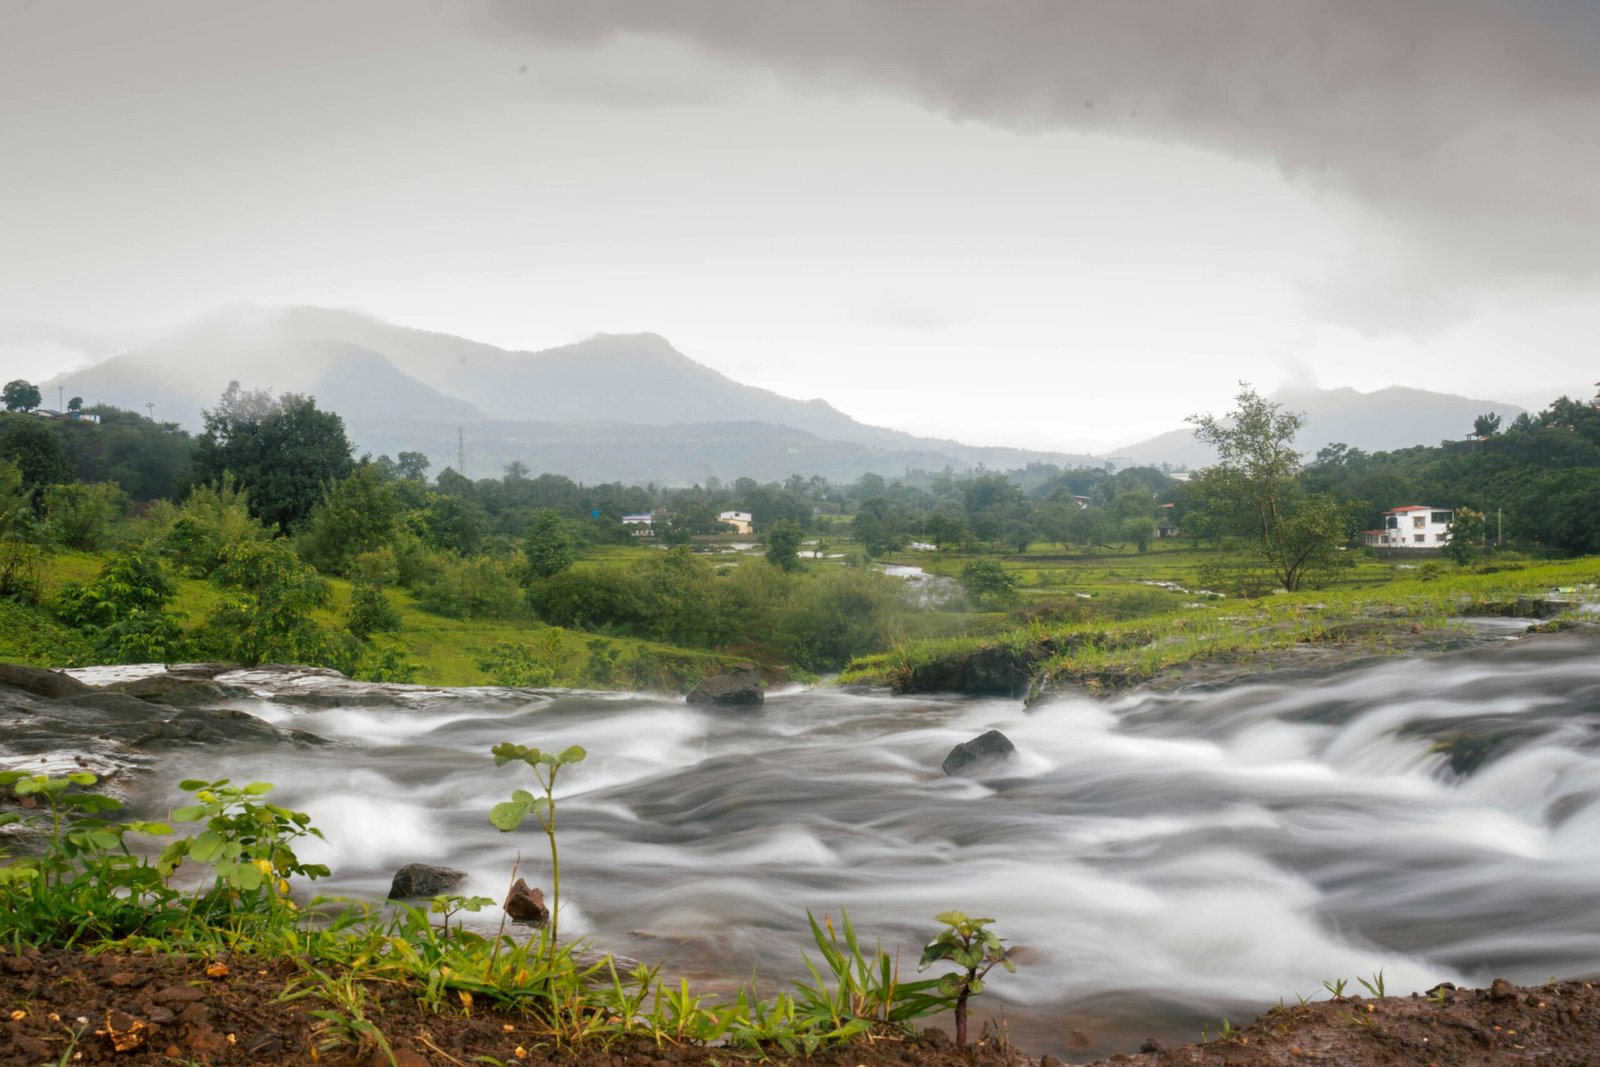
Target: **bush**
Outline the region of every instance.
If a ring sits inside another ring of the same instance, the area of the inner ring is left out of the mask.
[[[104,661],[123,663],[167,662],[183,659],[189,647],[180,623],[181,616],[167,610],[176,590],[157,556],[151,551],[136,550],[119,554],[108,561],[94,580],[84,583],[68,582],[59,596],[56,609],[57,616],[82,631]]]
[[[441,558],[439,572],[416,590],[417,603],[424,610],[451,618],[478,618],[511,619],[525,615],[524,598],[519,579],[524,568],[519,555],[508,560],[480,556],[464,559],[446,556]]]
[[[53,540],[69,548],[90,552],[102,549],[110,540],[113,523],[128,513],[129,501],[125,492],[115,482],[58,484],[46,487],[43,498],[46,518]]]
[[[837,669],[854,656],[886,647],[905,608],[905,592],[900,581],[874,571],[841,569],[820,573],[812,580],[798,584],[783,610],[777,637],[787,652],[799,665],[814,671]]]
[[[208,577],[221,566],[230,547],[246,543],[264,543],[272,537],[271,531],[251,516],[246,494],[227,473],[217,484],[196,487],[181,507],[167,537],[167,545],[178,565],[193,576]]]

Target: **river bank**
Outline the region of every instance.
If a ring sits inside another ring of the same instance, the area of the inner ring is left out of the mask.
[[[926,1028],[916,1035],[888,1032],[797,1058],[776,1047],[759,1050],[688,1045],[641,1036],[559,1048],[528,1018],[483,1008],[425,1012],[409,990],[378,981],[368,985],[364,1014],[384,1037],[380,1041],[328,1018],[325,1001],[286,997],[306,976],[292,961],[226,955],[205,959],[163,955],[87,954],[47,950],[0,956],[0,997],[7,1013],[0,1031],[0,1067],[77,1064],[331,1065],[438,1067],[496,1063],[559,1067],[730,1067],[735,1064],[801,1063],[816,1067],[1053,1067],[1079,1058],[1032,1057],[991,1032],[970,1049],[957,1049],[940,1028]],[[1094,1061],[1094,1067],[1279,1067],[1312,1063],[1335,1067],[1405,1064],[1474,1067],[1503,1064],[1590,1065],[1600,1061],[1600,989],[1589,983],[1568,980],[1527,988],[1500,981],[1485,990],[1440,988],[1430,996],[1346,997],[1271,1007],[1255,1021],[1212,1040],[1165,1047],[1153,1041],[1136,1053]]]
[[[8,725],[37,720],[30,736],[43,746],[70,705],[105,749],[87,758],[128,757],[119,785],[137,812],[165,811],[178,777],[271,778],[283,803],[309,811],[331,840],[305,856],[334,868],[316,890],[377,901],[399,862],[442,861],[468,873],[462,892],[500,897],[520,842],[494,832],[484,814],[517,783],[488,767],[487,748],[498,740],[587,745],[592,756],[563,779],[564,931],[667,968],[714,995],[758,972],[774,991],[801,973],[806,911],[853,917],[865,936],[906,960],[932,932],[928,916],[952,906],[997,918],[996,929],[1020,950],[1018,975],[997,975],[979,1002],[1021,1049],[1076,1062],[1133,1052],[1149,1037],[1171,1050],[1275,1003],[1383,972],[1391,990],[1482,985],[1501,975],[1536,994],[1539,981],[1600,973],[1589,894],[1598,839],[1595,626],[1514,638],[1487,625],[1463,648],[1419,647],[1311,668],[1296,654],[1215,668],[1241,672],[1037,703],[786,689],[757,711],[701,710],[667,698],[491,689],[464,691],[357,685],[317,671],[218,672],[168,688],[167,702],[208,693],[218,722],[250,721],[252,733],[224,743],[169,724],[213,720],[151,699],[162,686],[130,677],[7,705]],[[144,1018],[114,998],[116,966],[86,959],[46,964],[54,978],[28,993],[0,966],[0,989],[33,998],[17,1023],[66,1037],[80,1015],[104,1030],[107,1009]],[[1364,1038],[1369,1027],[1344,1004],[1263,1020],[1260,1036],[1204,1059],[1143,1062],[1278,1062],[1237,1056],[1294,1055],[1269,1039],[1275,1028],[1320,1024]],[[237,985],[216,986],[200,958],[152,992],[195,982],[221,997],[268,1002],[290,979],[272,963],[228,967]],[[1019,748],[1015,758],[968,776],[946,777],[938,766],[949,747],[987,729],[1003,729]],[[409,1039],[412,1017],[378,981],[379,1024]],[[103,990],[70,1015],[40,998],[78,986]],[[942,1051],[899,1043],[883,1055],[940,1056]]]

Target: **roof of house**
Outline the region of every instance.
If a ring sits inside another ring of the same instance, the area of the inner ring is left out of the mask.
[[[1391,509],[1385,514],[1419,511],[1446,510],[1423,505],[1411,505]]]

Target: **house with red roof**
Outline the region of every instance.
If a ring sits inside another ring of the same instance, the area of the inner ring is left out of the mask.
[[[1410,505],[1385,511],[1383,528],[1365,531],[1365,542],[1368,547],[1411,550],[1428,549],[1437,550],[1448,544],[1454,511],[1425,505]]]

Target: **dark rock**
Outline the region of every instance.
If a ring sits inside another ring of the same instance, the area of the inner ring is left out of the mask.
[[[74,678],[54,671],[8,663],[0,663],[0,685],[19,689],[35,695],[53,699],[90,692],[94,688]]]
[[[753,670],[732,673],[705,678],[690,691],[686,699],[691,704],[744,705],[758,705],[765,702],[759,679]]]
[[[1160,1042],[1153,1038],[1146,1038],[1139,1048],[1139,1052],[1147,1054],[1164,1051],[1164,1047]]]
[[[150,1022],[157,1025],[169,1024],[175,1021],[177,1015],[170,1009],[163,1006],[156,1006],[149,1009],[145,1014]]]
[[[10,974],[24,974],[32,972],[34,968],[33,960],[25,956],[19,956],[7,955],[0,959],[0,969]]]
[[[184,676],[171,671],[106,686],[105,691],[119,693],[153,703],[170,706],[187,707],[221,704],[232,696],[244,695],[249,691],[236,687],[225,687],[205,679]]]
[[[283,1035],[273,1031],[265,1031],[246,1038],[242,1043],[243,1051],[248,1055],[256,1057],[274,1056],[283,1051],[286,1046],[286,1041]]]
[[[519,877],[510,889],[503,905],[504,910],[514,921],[534,923],[542,923],[548,920],[549,912],[541,889],[529,887],[525,880]]]
[[[243,742],[278,743],[289,740],[302,746],[327,743],[325,739],[301,730],[286,731],[238,709],[224,708],[192,708],[181,710],[171,718],[156,722],[128,741],[138,748],[156,749],[185,744],[228,743]]]
[[[959,653],[946,658],[916,664],[895,681],[893,688],[896,693],[953,693],[1018,697],[1029,692],[1035,671],[1051,652],[1045,645],[1007,646],[987,647]]]
[[[975,763],[1008,759],[1016,753],[1015,745],[999,730],[991,730],[969,741],[956,745],[944,759],[941,770],[947,775],[953,775]]]
[[[1516,987],[1506,979],[1496,977],[1490,986],[1489,995],[1492,1000],[1500,1001],[1510,999],[1516,996]]]
[[[429,898],[448,893],[459,886],[466,879],[466,873],[456,869],[426,864],[414,863],[403,866],[395,873],[388,895],[389,899]]]

